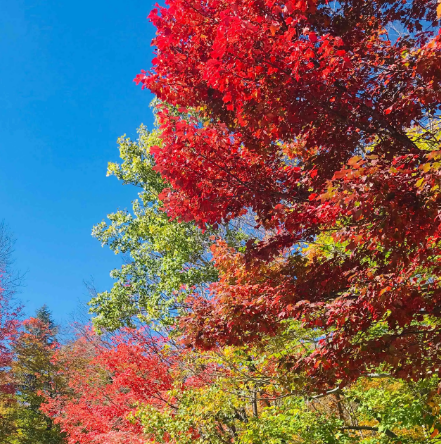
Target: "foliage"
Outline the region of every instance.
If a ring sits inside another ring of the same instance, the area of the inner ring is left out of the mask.
[[[9,394],[13,393],[14,388],[10,372],[10,366],[12,362],[13,354],[11,346],[16,338],[20,324],[19,320],[21,311],[21,306],[13,301],[13,297],[18,281],[18,276],[13,273],[12,269],[13,260],[12,256],[14,241],[4,222],[2,220],[0,223],[0,402],[2,406],[9,403]]]
[[[149,132],[142,125],[138,130],[139,138],[136,142],[124,137],[118,140],[122,164],[110,163],[108,169],[108,175],[114,175],[125,184],[129,184],[142,188],[138,199],[133,202],[133,215],[124,210],[108,215],[110,223],[103,222],[94,227],[93,235],[117,254],[122,253],[131,256],[121,269],[112,270],[111,276],[116,280],[111,291],[98,294],[90,302],[91,312],[96,314],[94,321],[96,326],[112,330],[123,325],[133,326],[136,318],[140,321],[170,325],[176,315],[182,312],[189,289],[196,289],[203,292],[206,284],[217,280],[217,272],[210,260],[209,246],[212,242],[211,238],[219,232],[210,228],[202,230],[191,223],[181,223],[168,217],[161,209],[162,203],[158,197],[167,185],[154,169],[155,163],[149,147],[160,143],[158,131]],[[225,236],[231,243],[239,236],[229,229],[225,229]]]
[[[51,361],[58,344],[56,337],[56,330],[48,307],[44,306],[36,312],[36,317],[27,319],[23,322],[21,330],[13,345],[14,357],[11,371],[16,389],[14,407],[8,412],[14,424],[14,430],[9,433],[4,443],[19,444],[60,444],[65,442],[64,435],[50,417],[41,412],[40,408],[46,396],[54,396],[61,391],[63,387],[57,375],[57,368]]]
[[[15,396],[15,384],[11,369],[14,355],[12,346],[17,337],[20,324],[20,316],[21,308],[18,304],[14,302],[13,297],[18,281],[18,276],[13,273],[11,269],[12,263],[13,240],[4,223],[0,221],[0,442],[6,442],[7,437],[11,435],[15,429],[14,413],[17,403]]]
[[[383,363],[394,377],[412,380],[439,372],[440,366],[440,238],[439,212],[440,138],[435,122],[440,111],[441,45],[435,0],[361,2],[356,0],[331,3],[324,0],[291,2],[235,0],[231,1],[168,0],[166,7],[156,7],[149,17],[157,29],[157,52],[151,73],[142,73],[135,79],[168,104],[158,106],[161,143],[152,148],[156,169],[170,185],[159,195],[169,216],[187,222],[194,220],[202,227],[228,223],[251,210],[256,216],[256,224],[267,232],[265,239],[248,240],[245,253],[232,250],[220,242],[214,251],[221,281],[212,286],[213,300],[194,295],[191,313],[180,324],[188,333],[187,342],[211,349],[223,344],[251,344],[268,334],[278,334],[284,319],[296,319],[323,332],[319,347],[307,356],[300,356],[292,370],[316,379],[317,385],[346,385]],[[303,256],[302,249],[322,236],[330,238],[338,248],[331,252]]]
[[[282,338],[268,337],[263,348],[229,347],[213,352],[193,352],[177,347],[170,342],[151,335],[147,329],[125,330],[110,338],[98,337],[91,329],[59,353],[56,360],[62,367],[61,375],[69,381],[69,392],[61,396],[46,398],[45,411],[51,414],[67,434],[69,443],[188,443],[295,444],[300,443],[323,444],[337,443],[356,444],[427,443],[438,434],[440,397],[436,389],[439,379],[433,378],[413,383],[395,379],[384,373],[369,374],[350,386],[325,392],[312,387],[308,378],[293,377],[286,360],[297,346],[307,338],[301,325],[287,325]]]
[[[179,395],[177,390],[172,391],[177,400],[176,406],[159,409],[150,405],[142,406],[137,414],[143,424],[146,435],[155,442],[180,443],[220,443],[233,442],[245,444],[275,444],[302,443],[321,444],[340,443],[355,444],[392,443],[396,442],[407,443],[430,442],[430,435],[436,436],[439,425],[438,409],[441,400],[436,391],[438,379],[417,383],[408,383],[380,373],[368,375],[352,386],[323,393],[311,391],[299,381],[285,380],[283,370],[273,366],[274,356],[260,353],[252,356],[243,349],[229,348],[224,355],[218,353],[215,359],[218,363],[214,377],[206,385],[188,389]]]
[[[60,377],[64,379],[69,388],[67,392],[55,397],[46,396],[44,411],[53,416],[55,421],[68,436],[68,443],[75,444],[88,443],[115,444],[140,444],[144,442],[140,424],[129,420],[129,415],[135,411],[138,403],[142,402],[151,405],[160,405],[168,401],[161,396],[171,387],[171,378],[169,371],[175,359],[174,355],[160,339],[152,337],[146,330],[125,330],[107,339],[100,337],[89,329],[86,334],[79,337],[72,343],[60,349],[56,357],[56,361],[60,367]]]
[[[14,390],[10,380],[8,371],[12,361],[13,354],[10,347],[12,342],[15,338],[19,324],[18,317],[18,313],[11,304],[10,300],[6,298],[0,287],[0,393],[10,393]]]

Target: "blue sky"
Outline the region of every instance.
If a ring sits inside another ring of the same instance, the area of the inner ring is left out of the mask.
[[[90,0],[63,1],[57,0],[13,0],[2,2],[0,18],[0,200],[0,219],[4,219],[17,239],[15,256],[17,269],[28,272],[20,296],[29,315],[45,303],[50,307],[57,322],[67,322],[80,303],[88,300],[83,281],[93,277],[98,290],[110,288],[109,270],[121,264],[121,260],[91,237],[92,226],[117,209],[129,207],[137,192],[134,188],[124,187],[114,178],[105,178],[107,162],[118,160],[116,140],[122,133],[135,137],[137,128],[142,122],[151,128],[152,116],[148,105],[152,96],[135,85],[132,80],[141,69],[148,69],[152,54],[150,42],[154,35],[154,28],[146,18],[154,3],[136,0],[118,1]]]

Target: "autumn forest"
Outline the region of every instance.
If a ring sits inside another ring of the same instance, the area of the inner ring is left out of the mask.
[[[110,272],[115,284],[105,292],[92,292],[89,304],[91,321],[72,325],[69,338],[63,338],[46,305],[26,319],[15,294],[18,282],[10,263],[11,238],[3,224],[0,231],[0,442],[7,444],[404,444],[441,442],[441,5],[436,0],[169,0],[153,9],[148,18],[156,30],[152,69],[133,74],[136,88],[148,89],[156,96],[151,105],[155,126],[139,126],[137,138],[120,137],[118,143],[120,162],[108,164],[108,174],[134,189],[132,209],[116,211],[92,228],[97,243],[126,258],[122,266]]]

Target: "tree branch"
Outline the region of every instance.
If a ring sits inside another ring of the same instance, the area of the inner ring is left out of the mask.
[[[363,426],[343,426],[345,427],[340,427],[339,430],[348,430],[363,431],[363,430],[379,432],[379,428],[377,427]],[[394,433],[388,429],[385,429],[384,432],[388,437],[394,438],[398,438],[398,436]]]

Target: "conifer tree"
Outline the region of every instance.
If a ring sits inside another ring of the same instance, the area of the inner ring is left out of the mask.
[[[36,316],[30,318],[23,322],[23,328],[14,346],[15,359],[12,366],[12,370],[17,390],[16,395],[17,402],[15,412],[13,413],[15,421],[15,432],[9,438],[9,443],[32,444],[58,444],[64,442],[64,435],[60,430],[59,426],[54,424],[53,419],[45,415],[40,409],[42,403],[44,399],[43,394],[53,398],[60,389],[60,382],[57,376],[57,368],[52,361],[53,355],[58,346],[57,337],[57,330],[50,311],[46,305],[36,311]]]

